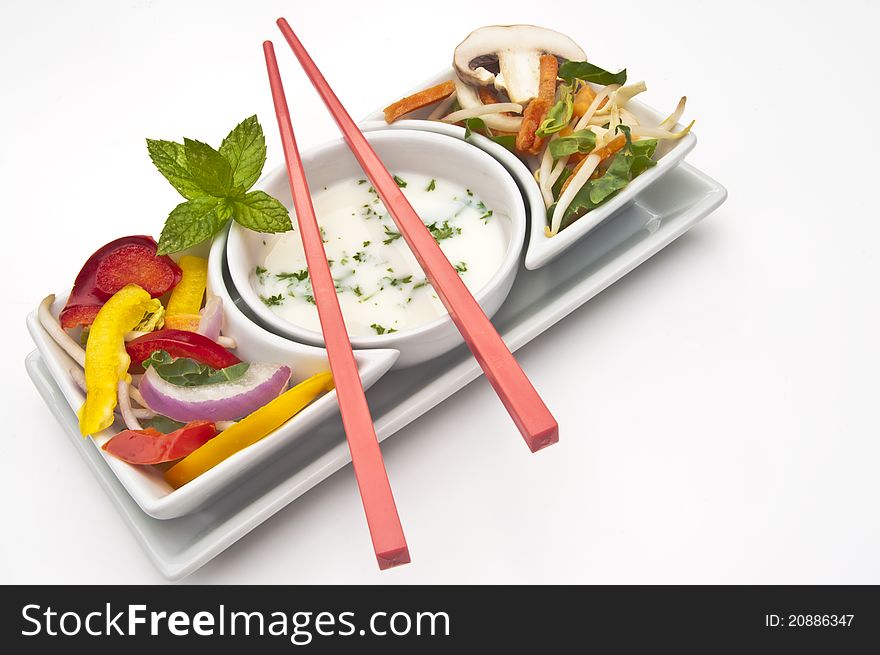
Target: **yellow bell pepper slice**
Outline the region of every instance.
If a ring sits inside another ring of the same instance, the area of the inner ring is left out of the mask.
[[[166,323],[170,317],[178,315],[197,315],[201,307],[206,288],[208,263],[205,258],[187,255],[181,257],[178,264],[182,271],[182,276],[180,281],[174,288],[168,301],[166,312]]]
[[[152,299],[149,293],[137,285],[129,284],[118,291],[101,307],[90,329],[85,354],[85,371],[86,399],[78,413],[80,432],[85,436],[96,433],[111,426],[114,420],[114,412],[117,402],[117,389],[120,380],[127,379],[130,360],[125,348],[124,335],[136,326],[148,312],[156,312],[161,306],[159,299]]]
[[[197,331],[201,321],[201,314],[174,314],[176,315],[166,316],[164,323],[164,328],[169,329],[174,329],[192,331]]]
[[[165,479],[173,488],[178,488],[212,468],[231,456],[265,437],[295,415],[322,393],[332,390],[334,386],[331,373],[325,372],[314,375],[295,386],[244,418],[212,439],[170,468],[164,474]]]

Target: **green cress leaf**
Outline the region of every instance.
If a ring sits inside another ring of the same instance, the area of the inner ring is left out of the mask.
[[[144,428],[153,428],[164,434],[168,434],[182,428],[185,424],[174,420],[162,415],[157,415],[150,419],[142,420],[141,423]]]
[[[218,217],[217,209],[221,199],[208,196],[203,196],[181,203],[169,214],[162,231],[158,245],[157,254],[162,255],[181,251],[193,246],[213,236],[222,226],[225,222]]]
[[[223,155],[209,145],[200,141],[184,138],[184,148],[188,167],[194,180],[206,194],[217,197],[225,197],[231,194],[233,184],[233,176],[232,167]]]
[[[631,179],[633,179],[649,168],[655,166],[657,162],[652,158],[659,142],[655,139],[644,139],[632,143],[632,148],[634,156],[633,162],[631,168]]]
[[[148,153],[153,163],[159,171],[184,198],[191,199],[205,195],[189,171],[183,144],[170,141],[147,139]]]
[[[174,359],[167,351],[161,350],[153,353],[143,364],[144,368],[152,367],[162,379],[172,384],[185,387],[200,386],[234,381],[242,377],[251,365],[245,361],[223,369],[215,369],[190,358],[180,358]]]
[[[593,150],[595,146],[596,137],[595,133],[588,129],[575,131],[570,135],[556,138],[549,143],[550,152],[553,159],[571,155],[577,153],[587,154]]]
[[[469,140],[473,133],[485,133],[489,130],[482,119],[477,117],[465,119],[465,132],[464,139]]]
[[[266,146],[263,130],[256,116],[255,114],[239,123],[227,136],[221,144],[219,152],[229,163],[233,173],[232,182],[234,186],[240,186],[246,191],[252,187],[259,177],[266,160]]]
[[[607,171],[601,176],[589,184],[589,202],[594,207],[604,202],[629,183],[633,158],[632,154],[623,150],[615,155]]]
[[[569,83],[574,79],[579,79],[584,81],[604,85],[617,84],[624,85],[627,78],[626,68],[616,73],[612,73],[585,61],[581,62],[566,61],[560,66],[558,74],[559,77]]]
[[[556,182],[552,188],[552,192],[554,199],[558,199],[561,194],[562,187],[565,182],[572,174],[572,168],[564,168],[562,172]]]
[[[630,142],[614,156],[609,167],[602,176],[585,184],[575,196],[562,219],[560,230],[565,228],[585,213],[599,206],[614,196],[638,175],[656,164],[652,157],[657,145],[656,139],[647,139],[642,141]],[[552,217],[554,206],[548,210],[548,217]]]
[[[570,87],[563,85],[560,88],[561,98],[551,108],[548,112],[546,118],[535,132],[535,136],[545,137],[560,131],[566,127],[571,119],[573,112],[573,99]]]
[[[490,137],[494,142],[504,147],[508,150],[512,152],[516,152],[515,144],[516,140],[516,135],[502,135],[500,136],[494,136]]]
[[[212,371],[206,376],[204,384],[210,384],[235,381],[244,375],[247,371],[250,365],[248,362],[241,362],[222,369]]]
[[[233,199],[229,202],[233,210],[233,219],[244,227],[259,232],[275,233],[292,230],[292,225],[288,211],[281,202],[262,191],[254,191],[247,193],[242,199]]]
[[[144,369],[148,368],[151,366],[160,366],[172,363],[174,358],[165,350],[158,350],[153,352],[152,352],[148,358],[142,361],[142,365]]]

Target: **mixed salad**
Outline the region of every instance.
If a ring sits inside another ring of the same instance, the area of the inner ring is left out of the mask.
[[[180,487],[245,447],[265,437],[334,385],[330,373],[321,373],[289,388],[292,371],[287,364],[242,361],[235,353],[237,342],[223,334],[223,309],[221,299],[206,292],[208,260],[191,254],[168,256],[213,236],[230,218],[265,232],[290,229],[289,216],[281,203],[260,191],[246,191],[256,181],[265,160],[265,145],[259,124],[254,116],[236,127],[218,151],[203,143],[187,139],[183,143],[148,141],[149,151],[158,168],[187,200],[171,212],[159,243],[149,236],[125,236],[100,247],[82,266],[65,305],[57,317],[53,314],[54,294],[44,299],[39,309],[39,321],[51,337],[76,363],[69,374],[86,395],[77,417],[84,437],[115,428],[117,432],[101,446],[107,453],[133,465],[160,465],[171,487]]]
[[[690,131],[693,121],[686,128],[673,132],[684,111],[687,98],[682,97],[674,111],[658,125],[643,125],[627,107],[630,100],[648,89],[643,81],[627,84],[627,70],[612,73],[586,61],[585,52],[567,36],[549,29],[528,25],[479,27],[456,47],[453,59],[455,78],[404,98],[384,108],[385,119],[389,124],[423,108],[436,105],[427,118],[466,127],[465,138],[477,132],[518,154],[530,165],[542,194],[547,211],[546,236],[552,237],[590,211],[610,199],[636,177],[657,163],[654,158],[658,140],[678,140]]]

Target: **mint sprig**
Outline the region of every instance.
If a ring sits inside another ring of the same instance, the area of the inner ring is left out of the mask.
[[[171,141],[147,139],[148,152],[156,168],[187,201],[174,208],[166,220],[158,245],[158,254],[167,254],[184,250],[210,238],[223,228],[230,218],[248,229],[269,233],[284,232],[292,229],[289,213],[281,202],[262,191],[249,191],[259,178],[266,160],[266,148],[264,134],[256,116],[251,116],[240,123],[226,136],[218,150],[203,142],[187,138],[181,143]]]
[[[198,186],[188,168],[183,144],[170,141],[147,139],[148,152],[152,161],[159,171],[184,198],[191,199],[203,195],[202,190]]]
[[[266,159],[266,147],[264,135],[256,116],[251,116],[236,126],[222,142],[219,151],[231,165],[233,172],[233,185],[248,189],[258,180]]]

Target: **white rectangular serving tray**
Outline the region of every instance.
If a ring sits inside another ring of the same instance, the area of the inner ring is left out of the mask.
[[[202,510],[174,520],[157,520],[142,512],[90,442],[79,435],[76,417],[36,351],[27,357],[26,367],[38,390],[76,448],[89,463],[136,538],[161,573],[170,579],[180,579],[196,570],[295,499],[349,463],[350,457],[338,415],[316,427],[311,433],[278,452],[258,476],[252,476]],[[559,257],[536,271],[520,269],[511,294],[492,321],[513,350],[520,348],[680,236],[724,202],[727,192],[721,185],[688,164],[681,164],[639,195],[634,202],[614,215]],[[462,347],[426,364],[385,374],[367,393],[380,441],[388,437],[483,374],[466,348]],[[561,426],[562,441],[557,447],[564,447],[566,426]]]

